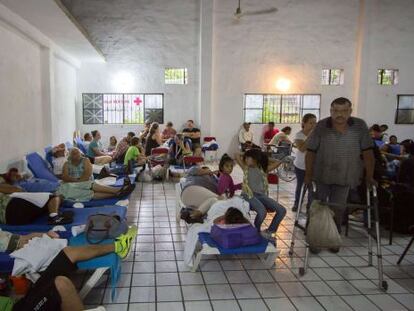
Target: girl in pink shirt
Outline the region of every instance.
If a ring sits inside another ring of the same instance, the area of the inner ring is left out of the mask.
[[[226,154],[224,154],[221,159],[219,165],[219,170],[220,174],[218,182],[218,195],[224,195],[229,198],[233,197],[236,190],[241,190],[242,183],[235,185],[231,175],[234,165],[234,160]]]

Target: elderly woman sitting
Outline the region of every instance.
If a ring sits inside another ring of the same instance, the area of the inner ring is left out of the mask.
[[[78,148],[73,148],[70,152],[68,160],[63,166],[62,179],[63,182],[58,189],[57,193],[62,195],[65,199],[74,201],[83,202],[89,201],[95,199],[101,199],[126,196],[134,190],[135,186],[127,183],[121,188],[105,186],[99,185],[93,181],[92,166],[88,158],[84,157]]]

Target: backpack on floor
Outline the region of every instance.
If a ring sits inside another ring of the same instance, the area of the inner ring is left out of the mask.
[[[112,239],[116,238],[121,235],[126,233],[128,230],[128,226],[125,220],[121,220],[120,216],[116,215],[99,214],[95,214],[88,217],[88,218],[85,230],[86,236],[86,240],[91,244],[97,244],[101,242],[106,239]]]
[[[238,248],[252,245],[260,243],[263,239],[255,227],[248,223],[246,224],[223,225],[215,224],[212,226],[210,234],[212,239],[220,246],[224,248]]]

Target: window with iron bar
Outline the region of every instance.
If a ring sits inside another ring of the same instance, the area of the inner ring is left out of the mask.
[[[146,121],[157,122],[162,124],[164,120],[164,94],[159,93],[82,93],[83,111],[83,124],[142,124]]]

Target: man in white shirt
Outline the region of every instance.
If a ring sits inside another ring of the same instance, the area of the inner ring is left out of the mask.
[[[253,131],[250,130],[250,125],[252,124],[248,122],[244,122],[242,127],[240,131],[239,132],[239,142],[241,146],[241,148],[243,152],[247,150],[248,149],[256,148],[260,148],[260,147],[254,144],[253,141]]]

